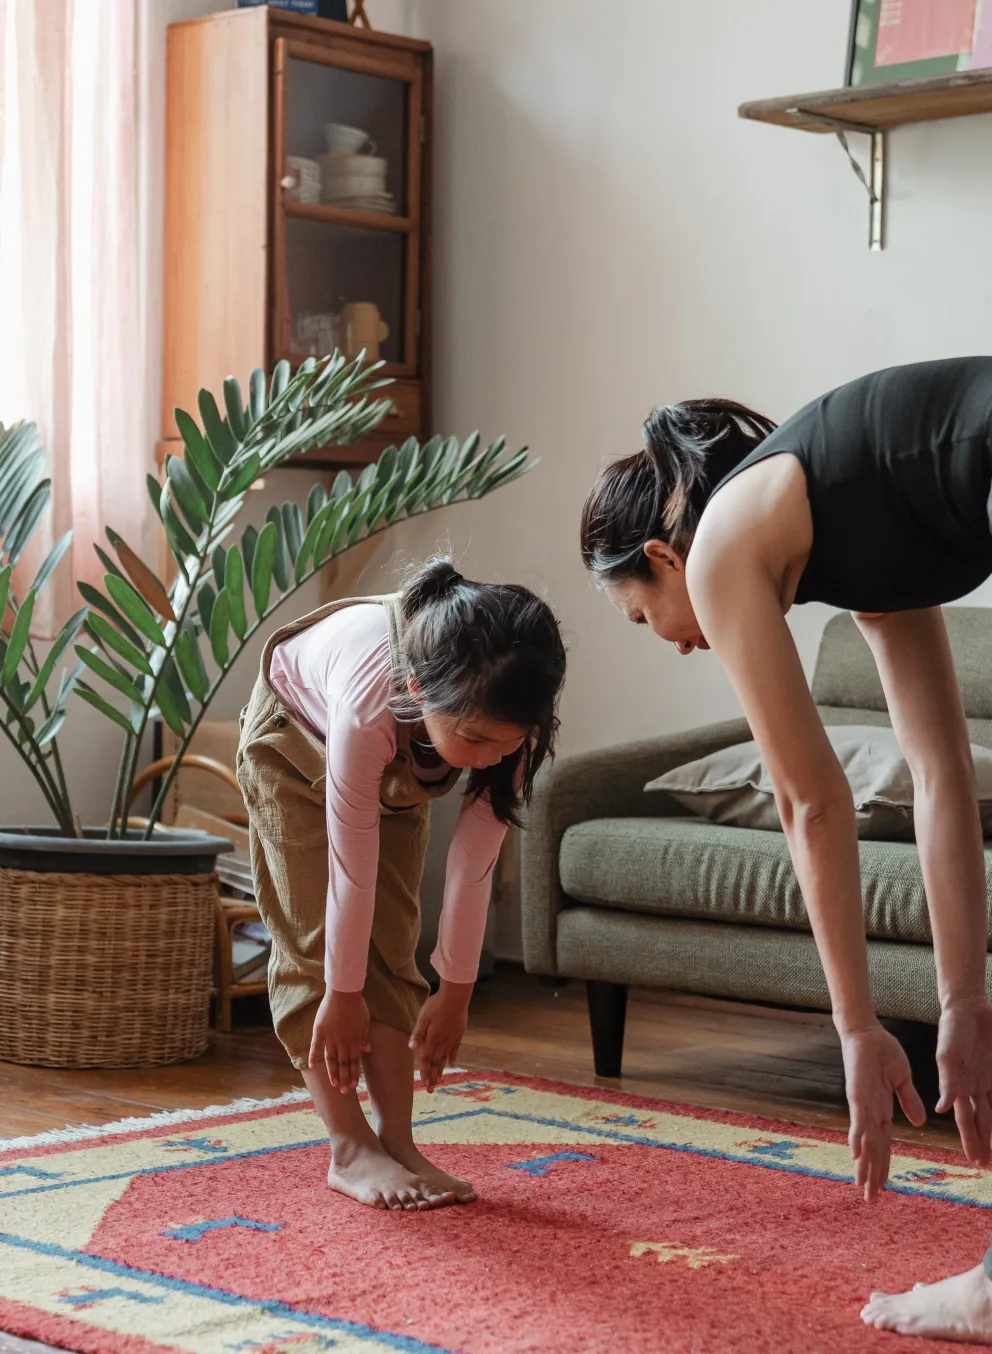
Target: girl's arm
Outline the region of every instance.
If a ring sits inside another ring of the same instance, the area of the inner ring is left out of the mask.
[[[331,1083],[344,1094],[358,1086],[361,1070],[361,1054],[371,1048],[369,1015],[363,996],[373,915],[379,851],[379,796],[382,773],[395,751],[388,714],[364,724],[349,707],[331,702],[328,707],[326,735],[326,781],[325,785],[328,869],[325,935],[325,994],[315,1018],[309,1060],[311,1069],[323,1060]]]
[[[937,1054],[941,1095],[938,1113],[953,1108],[968,1159],[983,1166],[991,1165],[990,1142],[992,1135],[992,1009],[986,995],[987,903],[985,864],[970,743],[945,625],[939,608],[856,618],[877,663],[893,727],[913,776],[915,828],[931,921],[941,1015]]]
[[[464,800],[448,854],[444,896],[437,944],[431,960],[441,979],[440,990],[425,1003],[409,1044],[416,1053],[423,1082],[431,1092],[446,1067],[454,1064],[467,1023],[468,1007],[476,978],[486,925],[493,872],[506,829],[496,818],[487,799]]]
[[[911,1120],[922,1122],[925,1112],[912,1084],[908,1062],[898,1043],[884,1031],[874,1015],[869,986],[855,820],[851,792],[812,701],[795,645],[783,614],[780,579],[762,560],[760,535],[742,536],[735,522],[715,513],[698,532],[687,568],[689,591],[701,629],[729,675],[768,767],[780,815],[829,988],[834,1022],[842,1041],[851,1118],[850,1144],[857,1165],[856,1179],[870,1199],[887,1179],[894,1091]]]
[[[329,707],[326,737],[326,818],[328,845],[328,883],[326,921],[325,977],[330,990],[360,993],[364,987],[374,908],[379,852],[380,790],[383,773],[396,750],[389,732],[390,715],[363,724],[349,707],[332,703]]]
[[[454,984],[475,984],[486,926],[493,871],[507,828],[497,820],[487,799],[481,796],[473,801],[464,800],[447,856],[444,894],[436,948],[432,956],[432,963],[441,978]]]

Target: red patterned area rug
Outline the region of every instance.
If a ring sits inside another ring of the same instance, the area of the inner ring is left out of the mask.
[[[900,1150],[893,1159],[890,1190],[875,1206],[861,1204],[852,1183],[847,1145],[838,1134],[495,1073],[449,1074],[434,1096],[416,1093],[417,1137],[437,1163],[474,1181],[481,1202],[419,1214],[372,1212],[326,1190],[323,1127],[302,1092],[275,1102],[253,1102],[0,1145],[0,1329],[88,1354],[249,1354],[428,1354],[429,1350],[467,1354],[606,1354],[729,1354],[946,1351],[948,1346],[874,1332],[857,1315],[870,1289],[901,1290],[974,1263],[983,1254],[992,1217],[992,1180],[949,1152]]]

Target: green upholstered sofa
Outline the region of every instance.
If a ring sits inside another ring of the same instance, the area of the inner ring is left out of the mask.
[[[822,1010],[829,1009],[827,988],[783,834],[716,825],[694,816],[662,792],[644,793],[644,783],[677,766],[751,737],[746,721],[738,720],[562,759],[543,775],[534,798],[522,846],[523,951],[528,971],[586,980],[597,1074],[612,1077],[620,1073],[627,985],[633,985]],[[860,847],[869,965],[876,1009],[881,1016],[935,1023],[939,1014],[930,930],[916,847],[906,843],[862,841]],[[827,623],[811,689],[824,724],[888,724],[885,702],[872,657],[851,616],[839,615]],[[945,611],[972,742],[992,748],[992,609],[953,607]]]

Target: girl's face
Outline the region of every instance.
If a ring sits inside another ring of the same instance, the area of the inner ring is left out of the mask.
[[[441,758],[451,766],[460,769],[482,770],[496,765],[504,758],[517,752],[530,730],[520,726],[490,720],[482,714],[459,716],[436,712],[423,714],[423,723],[429,740]],[[415,699],[419,699],[420,689],[412,678],[408,682],[408,688]]]
[[[709,649],[708,645],[700,630],[687,589],[684,560],[662,541],[649,541],[644,548],[651,567],[651,579],[632,578],[618,584],[607,584],[605,594],[632,623],[648,625],[658,637],[674,644],[681,654],[686,655],[697,649]]]
[[[424,715],[423,720],[429,739],[440,756],[452,767],[481,770],[494,766],[520,748],[528,731],[518,726],[491,721],[481,715],[462,717],[436,713]]]

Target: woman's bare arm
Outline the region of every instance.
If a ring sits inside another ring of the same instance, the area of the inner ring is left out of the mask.
[[[856,618],[877,663],[893,727],[913,776],[915,829],[930,914],[942,1016],[938,1052],[942,1112],[953,1105],[964,1149],[971,1160],[984,1166],[991,1164],[990,1143],[992,1136],[992,1010],[986,998],[987,903],[985,865],[972,759],[965,718],[942,614],[937,608]]]
[[[857,1163],[857,1178],[870,1198],[884,1185],[888,1170],[893,1092],[912,1121],[921,1122],[925,1113],[912,1084],[908,1062],[897,1042],[882,1029],[873,1012],[869,986],[855,821],[851,792],[812,701],[795,645],[783,615],[781,569],[766,562],[773,553],[759,527],[742,534],[729,498],[724,512],[706,513],[687,565],[689,591],[701,629],[729,675],[766,761],[783,825],[828,984],[835,1024],[842,1039],[851,1115],[851,1147]]]

